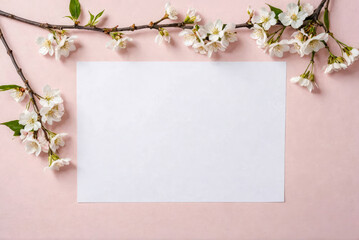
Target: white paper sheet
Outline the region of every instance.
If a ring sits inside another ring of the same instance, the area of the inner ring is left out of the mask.
[[[286,65],[282,62],[78,62],[77,69],[78,138],[78,202],[284,202],[285,101],[286,89]]]

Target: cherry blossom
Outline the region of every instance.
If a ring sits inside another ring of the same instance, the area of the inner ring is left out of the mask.
[[[36,41],[36,43],[40,46],[39,53],[43,55],[47,55],[48,54],[52,57],[55,51],[54,48],[55,39],[54,41],[54,35],[51,33],[49,33],[47,38],[41,37],[39,37]]]
[[[287,7],[287,11],[285,12],[280,13],[278,16],[279,19],[284,26],[288,26],[290,25],[295,29],[296,29],[303,25],[303,23],[308,14],[306,11],[300,11],[300,9],[298,5],[294,3],[289,3]]]
[[[38,116],[36,112],[34,111],[30,111],[26,110],[20,115],[19,122],[20,124],[24,125],[24,130],[28,132],[32,130],[36,131],[41,128],[41,124],[38,120]]]

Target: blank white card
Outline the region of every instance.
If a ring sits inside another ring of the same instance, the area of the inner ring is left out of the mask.
[[[285,101],[286,89],[286,67],[284,62],[79,62],[77,66],[78,152],[78,202],[284,202]]]

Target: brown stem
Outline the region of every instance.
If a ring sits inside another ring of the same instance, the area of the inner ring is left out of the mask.
[[[0,15],[11,19],[25,23],[38,27],[46,29],[54,29],[59,30],[72,29],[93,31],[102,32],[107,34],[111,32],[130,31],[145,29],[173,28],[191,29],[194,25],[187,25],[182,22],[173,23],[165,24],[159,24],[160,21],[156,22],[152,24],[144,25],[138,25],[133,24],[132,26],[126,27],[105,28],[77,25],[60,25],[56,24],[42,23],[20,17],[0,10]],[[329,2],[329,0],[322,0],[318,7],[314,11],[312,15],[308,16],[306,20],[318,20],[321,11],[327,1]],[[236,28],[251,28],[253,25],[247,22],[245,23],[236,24]]]
[[[327,0],[325,5],[325,9],[327,9],[328,11],[330,0]]]
[[[162,18],[152,24],[153,25],[157,25],[161,22],[167,19],[168,19],[168,15],[166,13]]]
[[[29,83],[29,82],[24,75],[22,70],[17,63],[12,51],[7,42],[2,31],[0,27],[0,38],[17,72],[24,84],[27,90],[35,112],[37,113],[39,121],[40,121],[42,130],[44,131],[45,138],[49,143],[49,138],[46,129],[43,125],[42,120],[41,122],[41,117],[37,103],[34,96],[38,95],[38,94],[34,92]]]
[[[310,19],[317,21],[315,20],[318,20],[320,14],[326,2],[328,2],[327,5],[329,2],[331,0],[322,0],[320,4],[318,6],[314,11],[313,14],[308,17],[307,16],[307,20],[311,20]]]

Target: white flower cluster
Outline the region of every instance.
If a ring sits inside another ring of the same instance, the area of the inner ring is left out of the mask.
[[[197,52],[201,54],[207,54],[209,58],[214,53],[220,51],[225,51],[229,44],[238,40],[235,30],[235,24],[223,24],[221,20],[217,19],[214,23],[211,22],[203,26],[195,25],[192,30],[186,29],[179,33],[179,35],[184,37],[184,44],[189,47],[191,47]]]
[[[38,38],[36,42],[40,46],[39,53],[43,55],[47,55],[48,54],[51,56],[55,55],[56,60],[60,60],[61,56],[68,57],[70,53],[71,52],[76,50],[76,47],[74,41],[77,37],[76,36],[72,36],[70,37],[66,35],[64,31],[60,32],[52,31],[52,33],[49,33],[47,38],[41,37]]]
[[[286,40],[279,40],[287,26],[297,29],[302,26],[306,17],[313,13],[313,6],[309,4],[298,5],[294,3],[288,4],[286,12],[282,12],[276,16],[275,12],[264,8],[260,9],[259,14],[254,13],[250,11],[248,12],[253,14],[252,21],[253,24],[251,38],[255,39],[258,46],[268,52],[271,56],[282,57],[284,52],[298,52],[301,56],[310,54],[312,53],[311,49],[315,48],[317,51],[325,45],[317,43],[322,40],[328,41],[328,36],[321,35],[322,39],[317,38],[315,37],[305,42],[303,41],[308,39],[303,36],[309,37],[302,29],[299,31],[293,34],[294,39]],[[270,28],[278,24],[277,17],[283,26],[282,28],[271,33],[269,32]]]
[[[114,51],[118,51],[127,47],[127,41],[132,41],[133,39],[129,37],[125,36],[124,35],[123,33],[119,32],[111,32],[110,35],[112,36],[112,40],[109,41],[106,46],[107,48],[112,50]]]
[[[293,83],[296,83],[303,87],[305,87],[309,90],[308,91],[312,92],[317,85],[315,81],[314,80],[314,74],[311,72],[305,72],[305,73],[299,76],[291,78],[291,80],[289,80]]]
[[[185,24],[193,24],[198,22],[201,21],[201,17],[197,14],[195,9],[191,8],[192,9],[188,9],[186,16],[183,22]],[[162,28],[158,28],[158,33],[155,39],[155,43],[156,43],[160,45],[164,41],[168,43],[170,43],[171,39],[171,37],[169,33],[166,29]],[[174,8],[169,2],[165,6],[165,15],[163,19],[170,18],[168,19],[174,20],[178,19],[177,12]]]
[[[347,45],[335,38],[333,34],[327,28],[325,18],[323,24],[317,17],[317,13],[311,4],[298,2],[296,3],[289,3],[285,11],[270,5],[269,8],[262,8],[256,13],[250,6],[247,10],[249,19],[244,26],[248,26],[252,29],[251,38],[255,40],[259,48],[261,48],[272,57],[277,57],[282,58],[286,52],[297,53],[300,57],[311,56],[311,59],[305,72],[299,76],[291,79],[291,81],[305,87],[312,92],[316,86],[314,74],[314,57],[316,53],[322,49],[326,48],[329,53],[328,64],[325,69],[325,73],[329,73],[345,69],[359,58],[359,50]],[[202,25],[197,25],[202,19],[195,9],[189,8],[183,21],[168,26],[183,27],[184,30],[178,34],[184,38],[184,45],[193,48],[195,52],[206,55],[210,57],[217,52],[226,50],[230,43],[237,41],[236,24],[225,24],[220,20]],[[41,46],[39,52],[44,55],[48,54],[51,56],[55,54],[56,59],[60,59],[63,56],[67,57],[71,51],[77,50],[74,42],[75,36],[68,37],[65,31],[59,31],[54,30],[45,38],[38,38],[37,43]],[[154,41],[158,44],[167,43],[171,43],[171,37],[169,31],[163,26],[167,26],[158,24],[167,19],[172,20],[178,20],[178,11],[169,3],[165,4],[163,17],[159,20],[155,22],[151,22],[146,28],[152,28],[158,31]],[[115,32],[116,28],[106,28],[102,30],[113,38],[106,45],[106,47],[115,51],[127,48],[128,42],[134,40],[120,32]],[[331,52],[327,43],[330,37],[334,39],[341,48],[342,56],[336,56]],[[12,89],[12,95],[16,101],[21,101],[25,96],[21,89]],[[102,16],[103,11],[94,17],[90,12],[91,19],[88,26],[95,27],[98,18]],[[283,33],[290,27],[295,30],[289,39],[282,39]],[[51,118],[43,117],[43,121],[50,123],[58,118]],[[326,31],[321,33],[316,30],[320,26]],[[78,15],[70,17],[73,20],[78,20]],[[43,110],[42,114],[46,115],[45,111],[51,111],[47,108]],[[130,30],[135,30],[136,26],[132,25]],[[189,29],[187,24],[191,24]]]
[[[237,38],[234,24],[223,24],[221,20],[218,20],[213,23],[209,23],[204,26],[197,25],[197,23],[201,21],[201,17],[197,13],[196,9],[190,8],[188,10],[182,24],[195,24],[192,30],[187,29],[183,30],[179,35],[184,37],[184,43],[186,46],[190,46],[197,52],[201,54],[207,54],[210,58],[214,52],[223,51],[228,47],[229,43],[237,41]],[[111,32],[112,40],[107,44],[107,48],[114,50],[124,49],[127,46],[126,41],[132,41],[132,39],[119,32]],[[161,27],[157,28],[158,32],[155,38],[155,43],[159,44],[171,42],[171,37],[167,29]],[[174,7],[168,2],[165,6],[165,15],[158,23],[166,19],[174,20],[178,20],[178,13]]]
[[[330,52],[330,55],[328,59],[328,64],[326,68],[325,69],[325,73],[330,73],[345,69],[351,65],[357,60],[359,59],[359,50],[356,48],[351,47],[341,42],[337,43],[341,46],[342,52],[342,56],[336,56]]]
[[[270,9],[260,8],[258,15],[249,6],[248,13],[250,16],[250,21],[253,25],[252,29],[251,38],[255,40],[259,48],[261,48],[272,57],[283,57],[285,52],[296,53],[301,57],[308,55],[313,57],[304,73],[297,77],[293,77],[290,81],[304,87],[306,87],[311,93],[317,86],[314,75],[314,55],[321,49],[326,48],[329,52],[328,66],[326,68],[325,73],[329,73],[346,68],[359,58],[359,53],[358,49],[349,46],[334,38],[333,33],[317,33],[317,23],[310,21],[305,22],[308,16],[312,15],[314,9],[312,5],[308,3],[303,4],[289,3],[286,12],[284,12],[277,8],[270,6]],[[343,56],[338,57],[331,53],[327,44],[329,37],[333,37],[337,42],[342,50]],[[291,36],[291,39],[281,39],[283,33],[289,25],[296,30]],[[272,27],[275,29],[271,32]]]
[[[158,33],[155,38],[155,43],[156,43],[160,45],[164,41],[168,43],[170,43],[171,39],[171,38],[168,31],[167,30],[163,28],[159,28],[158,31]]]
[[[56,89],[51,89],[51,86],[46,85],[43,90],[43,96],[38,96],[40,100],[39,101],[42,107],[38,115],[34,110],[30,111],[27,108],[24,112],[20,114],[19,123],[24,127],[20,131],[20,138],[25,144],[25,149],[27,153],[39,156],[42,151],[49,154],[49,166],[45,168],[57,170],[62,166],[69,164],[70,159],[66,158],[61,158],[56,154],[59,148],[65,146],[64,137],[68,134],[64,133],[57,134],[43,127],[43,124],[51,125],[55,122],[59,122],[64,114],[63,100],[60,95],[60,91]],[[19,98],[15,98],[16,101]],[[11,93],[12,97],[13,93]]]

